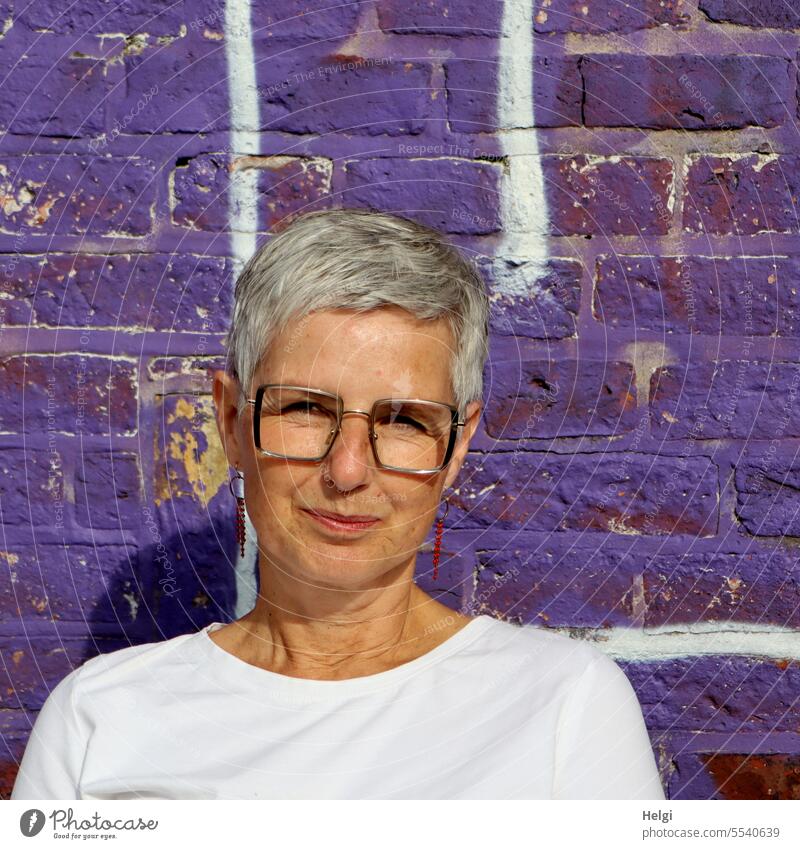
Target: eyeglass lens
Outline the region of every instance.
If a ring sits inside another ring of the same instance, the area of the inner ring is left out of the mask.
[[[260,409],[257,413],[261,449],[289,458],[314,459],[324,454],[335,434],[337,417],[337,402],[335,398],[309,390],[277,386],[265,388]],[[437,468],[443,464],[451,432],[452,412],[446,405],[434,402],[424,403],[395,399],[379,402],[375,409],[375,447],[380,464],[411,471]]]

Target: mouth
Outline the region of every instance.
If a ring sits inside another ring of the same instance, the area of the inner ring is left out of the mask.
[[[364,530],[374,526],[381,520],[377,517],[362,515],[344,515],[322,510],[302,509],[320,524],[328,529],[349,532]]]

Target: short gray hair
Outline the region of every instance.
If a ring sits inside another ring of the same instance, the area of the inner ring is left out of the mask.
[[[487,357],[490,304],[485,285],[474,263],[445,242],[440,232],[405,218],[363,208],[336,208],[303,213],[256,251],[236,279],[233,316],[227,340],[227,372],[240,381],[239,418],[246,410],[246,396],[260,360],[290,320],[300,318],[313,311],[336,309],[370,310],[393,304],[422,319],[447,318],[456,344],[450,363],[451,384],[461,418],[469,402],[483,399],[483,368]]]

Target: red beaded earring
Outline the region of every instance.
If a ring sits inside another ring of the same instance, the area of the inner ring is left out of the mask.
[[[245,539],[246,529],[245,512],[244,489],[244,478],[240,471],[237,469],[235,477],[229,480],[229,487],[237,502],[236,530],[237,542],[240,547],[241,556],[243,557],[245,552]]]
[[[449,508],[449,503],[447,499],[444,501],[445,507],[444,515],[438,520],[433,551],[433,579],[436,580],[438,576],[438,568],[440,557],[441,542],[444,526],[444,521],[447,515]]]

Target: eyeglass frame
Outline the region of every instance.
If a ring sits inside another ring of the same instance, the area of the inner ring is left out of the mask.
[[[260,385],[256,390],[255,397],[245,399],[247,403],[253,405],[253,433],[255,447],[262,455],[285,459],[319,463],[326,458],[341,430],[341,426],[344,414],[353,413],[369,416],[369,437],[373,455],[378,468],[410,474],[430,474],[443,471],[451,460],[455,446],[458,429],[466,424],[466,420],[458,421],[459,411],[457,407],[443,402],[412,398],[384,398],[375,400],[370,411],[343,410],[344,402],[340,395],[322,390],[299,385],[273,383]],[[260,438],[259,416],[255,414],[261,410],[262,400],[266,389],[278,387],[317,393],[337,401],[337,426],[331,431],[332,437],[325,452],[317,457],[295,457],[271,452],[261,447]],[[451,421],[449,439],[442,464],[434,469],[415,470],[391,466],[382,463],[379,458],[375,441],[377,437],[374,431],[374,415],[378,404],[385,401],[421,403],[445,407],[451,410]]]

